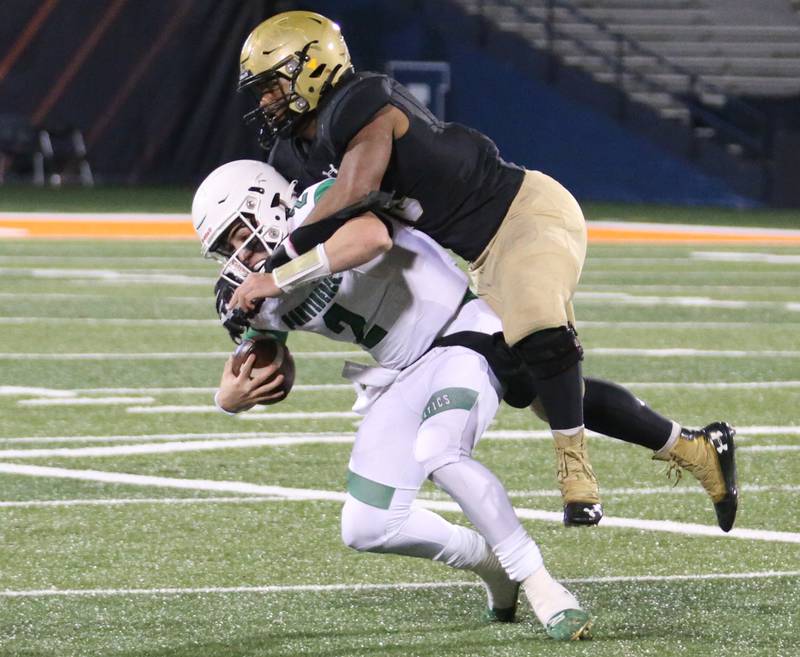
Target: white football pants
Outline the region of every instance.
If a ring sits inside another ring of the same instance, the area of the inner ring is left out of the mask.
[[[496,413],[501,393],[500,385],[482,356],[464,347],[435,348],[402,373],[373,405],[359,428],[349,463],[348,494],[342,513],[342,537],[345,544],[358,550],[393,553],[439,560],[459,568],[469,568],[482,558],[486,543],[493,549],[505,541],[497,555],[510,576],[520,582],[543,564],[538,548],[521,526],[501,482],[483,465],[471,458],[472,450]],[[462,527],[457,527],[433,512],[411,506],[418,490],[428,477],[455,500],[483,538]]]

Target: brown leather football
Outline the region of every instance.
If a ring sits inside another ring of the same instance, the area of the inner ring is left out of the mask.
[[[255,338],[243,340],[234,351],[232,367],[233,373],[238,376],[241,367],[251,354],[255,354],[256,359],[251,372],[251,378],[257,375],[260,370],[276,362],[278,366],[277,374],[283,374],[284,382],[280,389],[284,391],[284,397],[289,393],[293,385],[295,377],[295,366],[293,358],[287,346],[270,335],[266,335]]]

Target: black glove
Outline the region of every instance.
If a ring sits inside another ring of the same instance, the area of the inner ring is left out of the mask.
[[[240,309],[236,309],[229,311],[227,305],[231,298],[236,288],[234,284],[224,277],[222,275],[217,281],[215,285],[215,307],[224,328],[227,330],[230,337],[234,343],[239,344],[245,331],[249,328],[249,321],[246,313]]]

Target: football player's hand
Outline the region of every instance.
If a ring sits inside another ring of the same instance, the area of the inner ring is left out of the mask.
[[[227,305],[229,309],[239,308],[245,311],[250,311],[255,309],[257,302],[265,298],[276,297],[281,294],[281,290],[276,286],[272,273],[251,273],[235,291]]]
[[[276,375],[278,367],[274,364],[261,368],[253,374],[253,365],[255,361],[255,355],[251,354],[241,367],[238,376],[233,372],[233,356],[229,357],[224,367],[217,397],[217,402],[224,410],[234,413],[242,412],[251,408],[257,404],[274,403],[283,399],[287,395],[283,389],[284,377],[281,373]]]

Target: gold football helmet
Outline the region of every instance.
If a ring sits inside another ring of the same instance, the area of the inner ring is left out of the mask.
[[[249,112],[244,117],[246,123],[256,123],[260,129],[259,142],[267,149],[279,134],[285,134],[306,114],[316,109],[322,96],[341,79],[346,72],[352,70],[349,52],[338,25],[322,15],[307,11],[290,11],[273,16],[256,27],[247,38],[241,52],[238,90],[253,90],[259,102],[267,90],[279,90],[279,99]],[[288,81],[288,92],[279,84],[281,79]]]

